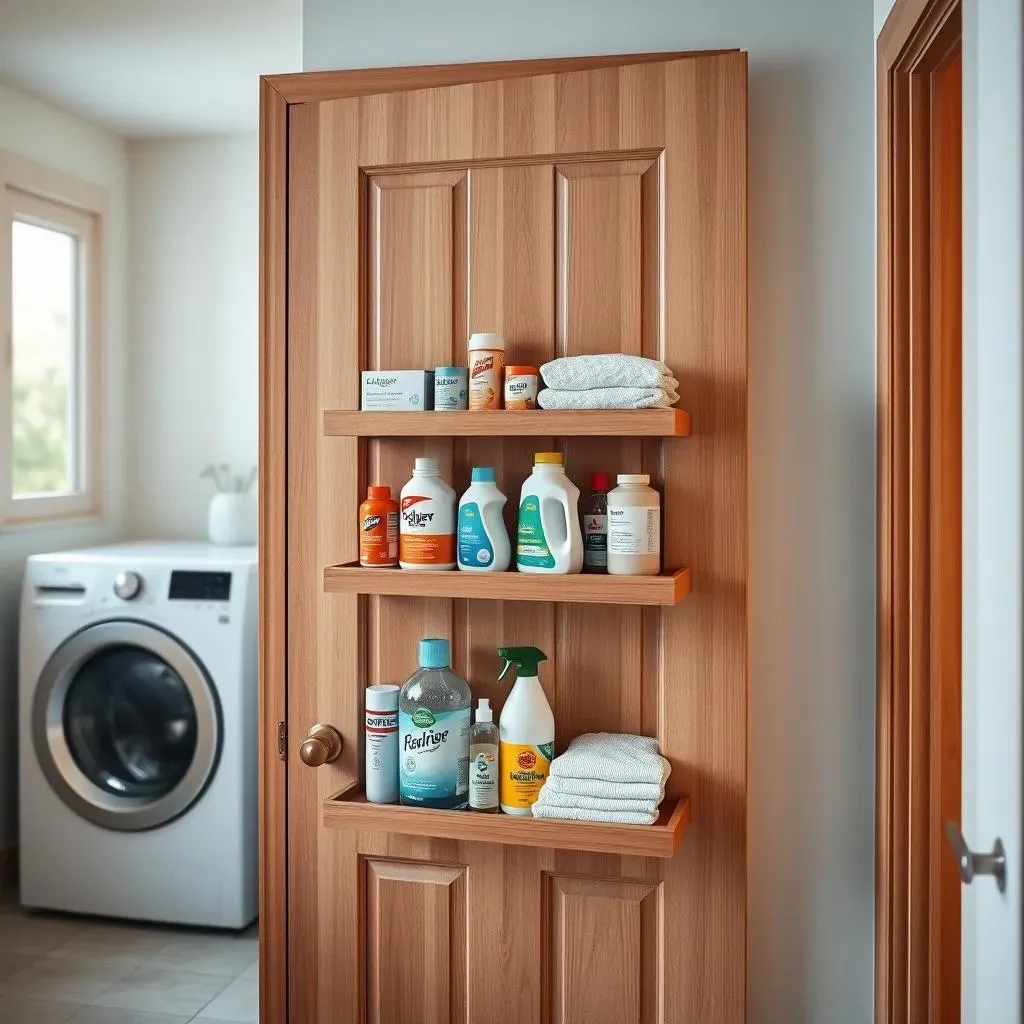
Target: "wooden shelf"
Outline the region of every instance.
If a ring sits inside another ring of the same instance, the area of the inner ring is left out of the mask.
[[[690,574],[687,568],[664,572],[657,576],[618,576],[585,574],[563,575],[533,574],[512,571],[501,573],[483,573],[452,571],[405,571],[393,568],[363,568],[356,563],[328,566],[324,572],[324,592],[426,597],[655,606],[675,606],[688,594],[690,589]]]
[[[690,820],[690,803],[687,797],[664,801],[658,820],[650,826],[554,820],[466,811],[447,811],[368,803],[360,787],[354,787],[325,801],[323,807],[323,824],[328,827],[385,832],[473,842],[550,848],[641,857],[672,858]]]
[[[525,437],[610,436],[683,437],[690,434],[690,415],[686,411],[674,409],[641,409],[637,410],[570,410],[407,412],[376,412],[329,410],[324,413],[324,432],[326,436],[393,437],[442,436],[521,436]]]

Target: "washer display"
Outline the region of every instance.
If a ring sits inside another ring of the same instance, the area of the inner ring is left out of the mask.
[[[130,620],[114,620],[91,625],[68,638],[52,654],[39,677],[33,705],[33,738],[39,763],[49,783],[61,800],[79,816],[106,829],[123,831],[155,829],[176,819],[198,800],[216,772],[222,731],[220,706],[213,684],[199,660],[180,642],[158,627]]]

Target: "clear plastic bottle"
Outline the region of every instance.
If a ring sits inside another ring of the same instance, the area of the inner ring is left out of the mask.
[[[611,475],[607,472],[598,471],[591,474],[590,481],[591,494],[581,503],[581,511],[584,552],[583,573],[607,573],[607,494],[611,487]]]
[[[419,669],[403,684],[399,697],[399,786],[401,804],[446,809],[464,809],[468,802],[469,750],[472,700],[469,685],[450,668],[449,640],[442,638],[421,640],[419,644]]]
[[[499,731],[493,720],[493,714],[487,698],[481,698],[478,703],[475,722],[472,727],[470,737],[469,805],[471,810],[496,814],[499,810],[498,780],[499,776]]]

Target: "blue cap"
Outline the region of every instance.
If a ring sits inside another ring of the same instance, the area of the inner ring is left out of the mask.
[[[421,668],[446,668],[450,666],[450,658],[449,641],[445,638],[433,638],[429,639],[420,639],[419,644],[419,663]]]
[[[496,470],[492,467],[473,467],[471,473],[471,482],[492,483],[496,482]]]

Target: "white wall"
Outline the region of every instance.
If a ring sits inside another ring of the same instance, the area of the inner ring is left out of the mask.
[[[206,508],[214,487],[197,475],[210,462],[226,462],[246,468],[256,463],[258,440],[258,141],[255,135],[144,141],[130,144],[131,321],[130,408],[128,531],[132,537],[199,538],[205,536]]]
[[[750,53],[750,400],[751,626],[749,708],[749,1020],[755,1024],[862,1024],[872,1018],[873,948],[875,605],[875,407],[873,293],[873,16],[870,0],[640,0],[634,4],[613,0],[521,0],[517,4],[485,5],[469,0],[387,0],[373,5],[304,0],[304,65],[308,69],[739,46]]]
[[[16,837],[16,765],[17,633],[19,592],[25,557],[32,553],[110,541],[121,533],[124,515],[125,411],[126,354],[127,188],[127,157],[122,142],[112,134],[80,118],[58,110],[38,100],[0,85],[0,147],[102,186],[109,192],[106,365],[104,400],[107,432],[105,513],[101,521],[79,525],[0,532],[0,848]]]
[[[895,3],[895,0],[873,0],[874,6],[874,24],[875,36],[877,37]]]

